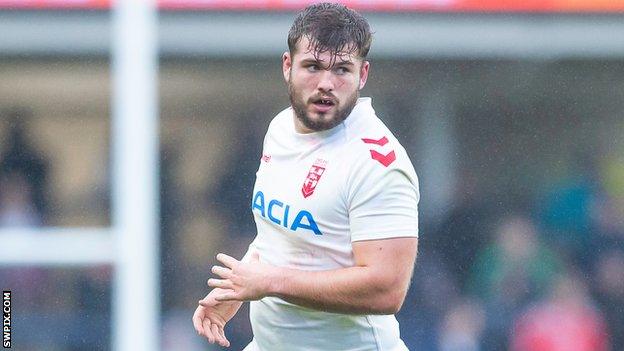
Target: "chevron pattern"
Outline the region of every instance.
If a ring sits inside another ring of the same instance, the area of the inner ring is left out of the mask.
[[[384,167],[388,167],[391,164],[396,160],[396,155],[394,150],[389,150],[391,151],[385,154],[375,150],[370,149],[371,158],[381,163]],[[389,143],[388,137],[384,136],[378,139],[364,138],[360,139],[365,143],[374,145],[382,147]]]

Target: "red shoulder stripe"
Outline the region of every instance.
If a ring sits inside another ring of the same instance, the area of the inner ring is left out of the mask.
[[[385,145],[389,142],[386,136],[383,136],[383,137],[377,140],[376,139],[362,138],[362,140],[364,143],[371,144],[375,144],[380,146],[384,146]]]

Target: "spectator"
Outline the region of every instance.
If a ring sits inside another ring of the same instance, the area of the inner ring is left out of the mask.
[[[396,315],[401,327],[401,336],[409,349],[424,350],[431,350],[436,348],[438,343],[437,338],[438,327],[450,307],[448,302],[459,300],[459,290],[452,276],[434,251],[423,251],[418,259],[411,289],[409,290],[402,310]]]
[[[594,209],[593,214],[597,235],[593,237],[594,252],[599,252],[603,249],[617,247],[624,250],[624,159],[618,159],[617,156],[603,159],[601,170],[601,187],[602,191]]]
[[[477,259],[471,279],[469,292],[482,299],[485,305],[487,318],[487,323],[484,340],[486,349],[503,349],[507,342],[507,336],[511,323],[522,308],[529,302],[547,292],[553,278],[561,269],[561,263],[552,251],[539,241],[535,226],[530,219],[519,215],[515,215],[503,219],[495,234],[494,242],[482,250]]]
[[[42,223],[42,218],[33,201],[33,191],[32,186],[22,173],[16,172],[0,175],[0,227],[29,227],[40,226]]]
[[[46,206],[45,191],[47,170],[46,161],[27,140],[25,123],[30,114],[25,110],[15,109],[8,113],[8,127],[5,134],[0,156],[0,227],[34,227],[42,225],[44,221],[44,210]],[[47,271],[37,267],[19,267],[0,273],[0,280],[16,291],[23,291],[19,297],[28,304],[35,304],[40,302],[39,287],[47,282]]]
[[[571,170],[548,191],[542,197],[539,201],[541,206],[538,210],[541,226],[550,245],[555,247],[567,257],[587,269],[591,260],[591,256],[586,249],[592,241],[593,227],[593,212],[600,189],[597,179],[597,170],[594,160],[591,156],[578,153],[575,157]]]
[[[11,211],[4,214],[6,223],[11,224],[12,219],[5,216],[14,215],[16,224],[39,225],[47,223],[49,194],[47,192],[48,163],[45,158],[27,138],[27,121],[30,117],[30,111],[22,109],[15,109],[9,113],[8,120],[9,126],[0,158],[0,174],[5,185],[3,193],[7,200],[2,202],[6,211]]]
[[[569,275],[558,278],[549,298],[526,310],[516,322],[514,326],[510,346],[510,351],[605,351],[610,349],[604,321],[602,316],[597,310],[593,308],[584,282],[578,277]]]
[[[30,111],[20,108],[16,108],[9,111],[4,117],[8,123],[3,135],[3,144],[0,149],[0,227],[20,228],[37,227],[42,226],[46,221],[48,199],[46,190],[47,184],[47,162],[44,157],[31,143],[27,137],[27,121],[30,117]],[[36,311],[41,314],[42,310],[50,306],[50,300],[54,300],[58,297],[52,288],[50,293],[42,295],[40,290],[45,286],[51,286],[53,282],[50,271],[39,267],[26,266],[0,270],[0,281],[6,288],[14,291],[20,302],[22,315],[14,320],[17,327],[23,324],[36,305],[40,308]],[[30,342],[37,345],[37,341],[30,340],[24,347],[28,348]],[[22,328],[16,327],[17,333]]]
[[[439,252],[440,257],[457,282],[460,288],[464,288],[470,274],[470,270],[474,265],[477,254],[490,239],[486,234],[492,212],[484,202],[482,198],[478,197],[477,182],[476,176],[464,171],[455,190],[454,206],[439,226],[435,234],[430,237],[423,237],[423,252],[430,247]]]
[[[485,313],[481,305],[478,301],[472,301],[466,299],[454,305],[446,315],[442,324],[439,339],[439,351],[477,351],[481,350],[481,338],[485,323]]]
[[[605,317],[608,324],[612,340],[613,350],[624,350],[624,250],[616,248],[611,248],[610,250],[601,253],[596,265],[594,275],[595,283],[593,286],[595,290],[595,294],[598,304],[605,313]]]

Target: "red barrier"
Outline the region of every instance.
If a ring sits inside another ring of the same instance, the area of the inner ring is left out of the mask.
[[[414,12],[581,12],[624,12],[624,0],[414,0],[410,1],[400,0],[342,0],[344,4],[355,9],[366,11],[395,12],[407,11]],[[243,11],[247,10],[260,11],[287,11],[300,10],[308,4],[319,1],[303,0],[159,0],[158,7],[165,10],[214,10]],[[111,8],[112,0],[0,0],[0,8],[9,9],[100,9],[104,10]]]

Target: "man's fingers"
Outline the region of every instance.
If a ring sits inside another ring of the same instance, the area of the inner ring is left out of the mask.
[[[215,297],[216,300],[225,302],[226,301],[243,301],[245,300],[241,300],[237,294],[233,292],[229,292],[231,293],[225,293],[221,295]]]
[[[221,346],[228,347],[230,346],[230,343],[228,339],[226,338],[225,333],[223,328],[219,328],[220,335],[224,342]]]
[[[231,269],[219,266],[213,266],[211,272],[221,277],[226,279],[230,279],[232,276],[232,271]]]
[[[212,278],[207,281],[208,286],[215,288],[229,289],[232,290],[234,289],[234,285],[231,280],[227,279],[216,279]]]
[[[203,299],[198,301],[198,304],[204,307],[211,307],[215,306],[218,302],[216,300],[210,299],[211,300],[205,299]]]
[[[219,304],[219,302],[215,295],[215,297],[214,297],[210,299],[203,299],[198,301],[198,303],[200,306],[207,307],[213,307]],[[235,291],[230,289],[228,290],[223,290],[221,293],[220,291],[221,296],[224,292],[233,292]]]
[[[218,301],[214,302],[204,300],[200,300],[198,304],[204,307],[211,307],[215,306]]]
[[[216,341],[220,344],[222,343],[222,342],[219,331],[219,327],[215,324],[213,323],[211,326],[211,331],[214,336]]]
[[[200,308],[197,308],[192,318],[193,324],[195,329],[200,335],[203,334],[202,317],[201,319],[200,312]]]
[[[213,324],[213,328],[212,331],[216,338],[219,345],[222,346],[227,347],[229,346],[229,342],[227,340],[224,335],[223,329],[222,327],[215,324]]]
[[[222,263],[227,267],[229,268],[233,268],[239,261],[232,257],[228,255],[221,253],[219,253],[216,257],[216,259]]]
[[[212,345],[215,341],[215,337],[213,334],[211,330],[211,323],[208,319],[204,319],[203,322],[204,335]]]

